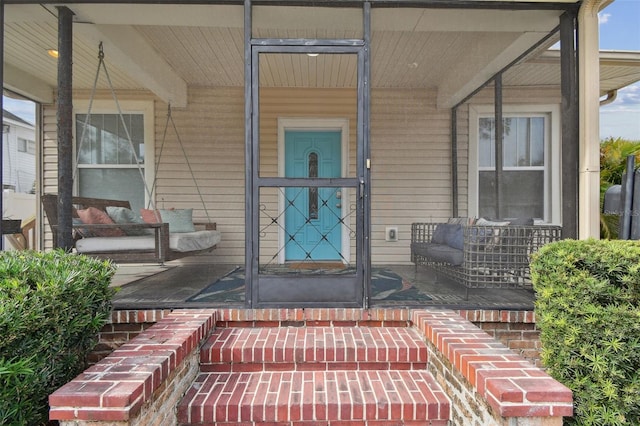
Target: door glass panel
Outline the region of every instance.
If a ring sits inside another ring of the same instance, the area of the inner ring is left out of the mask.
[[[308,215],[310,220],[317,220],[319,216],[318,213],[318,187],[311,187],[308,189],[309,193],[309,211]],[[314,152],[309,154],[308,171],[308,176],[311,178],[318,178],[318,154]]]
[[[317,56],[295,53],[261,53],[259,57],[259,153],[259,173],[261,178],[313,179],[356,178],[357,113],[357,54],[321,54]],[[265,187],[259,190],[260,221],[259,264],[260,274],[283,273],[294,265],[298,274],[307,275],[316,270],[332,274],[338,271],[352,271],[355,275],[356,223],[355,187],[333,187],[297,184],[292,180],[291,186]]]

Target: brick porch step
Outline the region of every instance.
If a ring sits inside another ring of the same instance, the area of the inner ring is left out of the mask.
[[[201,374],[178,407],[178,420],[182,426],[201,425],[304,425],[314,426],[349,425],[367,426],[396,424],[411,425],[446,425],[449,419],[450,409],[448,399],[430,374],[425,371],[372,371],[297,371],[287,372],[277,371],[233,373],[226,372]]]
[[[353,370],[358,369],[392,370],[425,369],[427,360],[427,348],[415,329],[404,327],[296,327],[266,328],[224,328],[216,330],[201,349],[201,371],[206,372],[235,371]]]
[[[448,399],[426,368],[428,348],[415,328],[404,327],[258,327],[254,328],[222,328],[215,330],[201,349],[200,360],[201,373],[178,406],[178,420],[181,425],[306,426],[386,426],[399,424],[408,425],[447,425],[450,409]]]

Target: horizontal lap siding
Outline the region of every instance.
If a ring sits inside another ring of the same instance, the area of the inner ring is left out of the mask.
[[[43,118],[42,121],[43,130],[42,151],[43,158],[41,175],[42,177],[42,193],[46,194],[58,192],[57,178],[58,174],[57,157],[57,119],[55,106],[51,105],[45,105],[42,109]],[[49,225],[45,218],[45,222],[41,227],[44,237],[41,247],[48,248],[53,247],[52,234]]]
[[[400,264],[409,262],[410,227],[412,222],[447,218],[451,213],[451,189],[450,110],[438,110],[435,105],[436,92],[427,90],[403,90],[385,89],[372,91],[371,119],[372,195],[372,262],[376,264],[385,263]],[[385,230],[387,226],[398,226],[398,242],[385,242]]]
[[[217,263],[241,263],[244,258],[244,192],[245,178],[244,155],[244,92],[242,88],[223,88],[189,87],[188,108],[176,108],[171,111],[176,130],[171,125],[167,128],[167,105],[157,101],[155,106],[156,160],[156,202],[158,208],[193,208],[194,221],[208,222],[207,213],[211,221],[216,223],[223,237],[211,257],[211,261]],[[186,159],[180,145],[180,141],[186,153]]]
[[[410,223],[419,220],[448,217],[451,208],[450,183],[449,111],[435,109],[435,91],[385,90],[373,90],[371,123],[372,193],[372,246],[374,263],[405,263],[409,261]],[[216,222],[222,234],[222,241],[211,257],[213,263],[243,263],[245,238],[244,231],[244,92],[242,88],[220,88],[190,87],[188,107],[172,109],[172,116],[211,220]],[[349,168],[351,176],[355,176],[357,107],[355,91],[351,89],[322,90],[318,89],[284,89],[270,88],[261,90],[261,147],[260,156],[262,176],[277,176],[277,121],[278,117],[348,118],[350,127]],[[155,146],[157,167],[156,200],[157,208],[194,208],[194,220],[207,221],[205,211],[174,130],[169,126],[165,137],[167,104],[155,101]],[[44,193],[57,192],[56,107],[46,107],[44,118]],[[399,243],[384,242],[384,228],[391,225],[399,225]],[[277,249],[275,226],[263,241],[263,248]],[[278,199],[273,196],[265,196],[265,201]]]

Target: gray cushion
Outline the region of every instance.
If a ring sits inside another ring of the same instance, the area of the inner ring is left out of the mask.
[[[437,262],[441,262],[448,263],[453,265],[458,266],[462,264],[464,259],[463,251],[458,249],[453,248],[447,245],[435,244],[430,244],[426,249],[426,257],[433,261]]]
[[[463,249],[463,230],[462,225],[458,224],[438,224],[434,231],[431,239],[432,243],[448,245],[449,246],[461,250]]]

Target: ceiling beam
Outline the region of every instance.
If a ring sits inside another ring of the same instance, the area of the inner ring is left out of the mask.
[[[508,65],[516,58],[525,51],[549,34],[547,33],[529,32],[523,34],[516,39],[489,62],[485,63],[479,61],[475,64],[469,61],[462,61],[459,66],[449,72],[447,80],[443,81],[438,88],[438,93],[437,104],[438,108],[450,108],[456,105],[479,87],[481,87],[497,73]]]
[[[54,88],[42,80],[25,71],[5,62],[4,67],[4,87],[16,93],[26,97],[34,101],[46,104],[52,104],[54,101]]]
[[[105,54],[109,61],[125,72],[142,86],[147,88],[164,101],[176,107],[187,107],[187,83],[173,69],[131,25],[99,25],[76,23],[74,27],[75,32],[96,43],[102,42]]]

